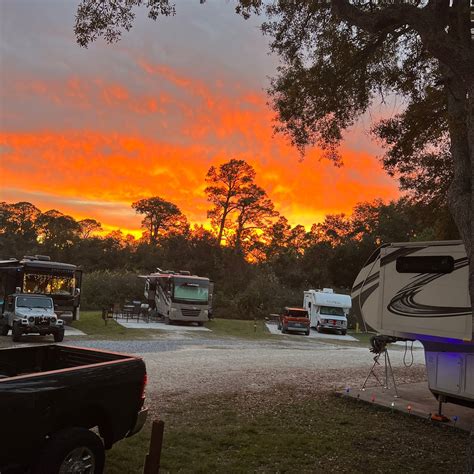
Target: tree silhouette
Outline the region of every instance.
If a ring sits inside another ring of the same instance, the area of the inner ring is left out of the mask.
[[[141,223],[150,244],[156,245],[160,236],[166,235],[172,233],[184,232],[188,226],[187,220],[180,210],[175,204],[156,196],[140,200],[132,204],[132,208],[138,213],[144,215],[144,217]]]
[[[255,177],[255,169],[243,160],[232,159],[216,168],[212,166],[207,173],[205,180],[208,185],[205,189],[207,200],[213,204],[213,208],[207,212],[213,226],[217,229],[217,243],[221,243],[225,227],[229,216],[232,212],[237,210],[239,205],[239,200],[245,196]]]
[[[78,223],[80,227],[80,236],[82,239],[86,239],[90,237],[91,237],[92,233],[99,231],[103,230],[102,229],[101,223],[94,219],[88,218],[79,221]]]

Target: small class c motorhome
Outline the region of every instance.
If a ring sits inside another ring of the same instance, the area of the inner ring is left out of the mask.
[[[437,399],[474,407],[474,353],[472,311],[468,283],[468,262],[464,246],[461,241],[432,242],[393,243],[382,247],[375,252],[355,280],[352,292],[353,311],[360,314],[367,325],[379,334],[402,339],[418,340],[424,345],[429,387]]]
[[[334,293],[332,289],[328,288],[322,290],[316,290],[312,289],[304,292],[304,296],[303,307],[307,310],[310,317],[310,326],[314,328],[319,332],[323,330],[328,330],[340,332],[344,336],[347,331],[347,315],[351,306],[351,296]]]

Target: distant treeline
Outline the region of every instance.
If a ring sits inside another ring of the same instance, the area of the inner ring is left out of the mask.
[[[211,168],[208,173],[206,193],[211,206],[208,215],[214,230],[209,231],[200,226],[191,226],[176,205],[158,197],[141,200],[131,206],[143,216],[143,238],[136,239],[116,231],[102,237],[95,233],[101,229],[100,223],[92,219],[77,220],[56,210],[42,212],[29,202],[0,203],[0,258],[7,258],[35,254],[49,255],[54,260],[80,265],[84,270],[82,309],[98,309],[115,302],[142,298],[144,282],[136,277],[140,273],[154,271],[156,267],[174,270],[187,270],[215,281],[214,313],[216,317],[252,318],[265,316],[287,304],[301,305],[303,289],[329,287],[349,291],[356,275],[374,249],[385,242],[459,238],[457,231],[445,207],[411,202],[408,198],[386,203],[379,200],[357,204],[350,215],[327,215],[322,223],[315,224],[308,230],[300,225],[291,227],[286,218],[278,213],[263,189],[254,184],[255,171],[244,161],[232,160],[217,169]]]

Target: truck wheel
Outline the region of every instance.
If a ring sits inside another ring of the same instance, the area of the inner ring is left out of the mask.
[[[341,335],[346,335],[347,331],[348,330],[341,330]]]
[[[22,332],[21,328],[18,324],[14,324],[12,330],[12,338],[13,342],[18,342],[21,340]]]
[[[306,336],[309,336],[310,334],[310,330],[307,330],[305,333]]]
[[[319,323],[317,323],[316,327],[316,331],[319,333],[321,333],[321,328]]]
[[[5,325],[0,326],[0,335],[3,336],[7,336],[10,328],[9,327],[7,324],[3,324]]]
[[[204,322],[203,321],[199,321],[197,322],[198,326],[204,326]]]
[[[287,329],[283,326],[282,326],[281,331],[284,335],[285,334],[287,333]]]
[[[103,444],[100,438],[92,432],[84,428],[73,427],[65,429],[54,434],[48,442],[40,455],[38,463],[33,470],[33,474],[48,474],[71,473],[100,474],[103,472],[105,461],[105,453]]]
[[[277,329],[280,330],[282,329],[280,328],[282,328],[280,323],[278,323]]]
[[[64,338],[64,329],[58,331],[53,334],[55,343],[56,342],[62,342]]]

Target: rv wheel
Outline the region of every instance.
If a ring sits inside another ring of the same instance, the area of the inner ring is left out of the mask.
[[[316,326],[316,330],[319,334],[321,332],[321,328],[319,323],[318,322]]]
[[[347,331],[346,330],[342,330],[341,333],[341,335],[346,335]]]

